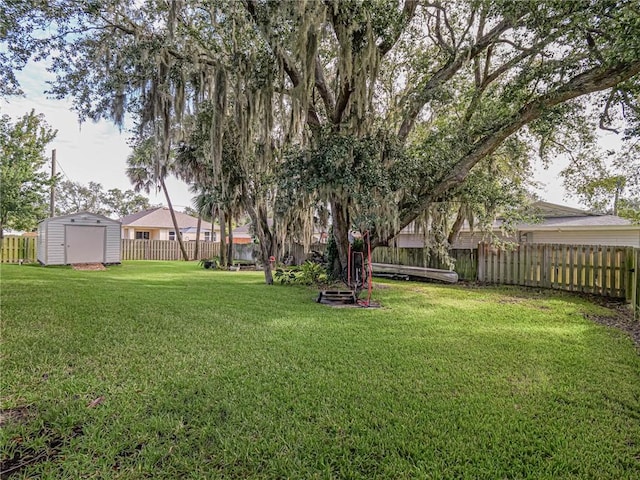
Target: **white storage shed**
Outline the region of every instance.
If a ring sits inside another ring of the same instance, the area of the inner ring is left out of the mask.
[[[87,212],[78,213],[50,218],[42,221],[38,226],[37,251],[37,260],[44,265],[60,265],[86,263],[116,264],[121,262],[121,222],[103,216]]]

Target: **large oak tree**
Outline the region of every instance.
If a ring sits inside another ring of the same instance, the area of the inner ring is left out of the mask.
[[[51,92],[73,98],[81,118],[107,117],[120,122],[127,111],[157,140],[157,161],[161,163],[175,143],[188,137],[185,115],[198,112],[199,105],[213,105],[207,152],[215,189],[226,196],[222,162],[234,162],[240,166],[244,207],[252,217],[264,259],[275,252],[286,221],[311,213],[316,204],[330,204],[340,264],[346,263],[349,228],[368,229],[374,245],[385,244],[404,227],[432,212],[435,206],[461,198],[469,187],[470,174],[481,164],[485,169],[518,150],[517,145],[539,144],[541,151],[551,152],[559,131],[592,121],[610,129],[616,112],[635,117],[640,66],[640,13],[634,0],[563,1],[407,0],[280,2],[262,0],[226,1],[73,2],[62,0],[43,5],[8,7],[7,39],[10,43],[2,74],[8,79],[32,51],[39,55],[52,54],[52,67],[59,77]],[[223,149],[225,132],[234,131],[234,158],[225,158]],[[55,30],[49,37],[31,34],[53,22]],[[282,213],[271,225],[266,218],[272,212]],[[266,263],[266,282],[272,279]]]

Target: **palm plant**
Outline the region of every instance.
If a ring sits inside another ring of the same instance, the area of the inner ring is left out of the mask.
[[[135,146],[132,153],[127,160],[128,165],[126,172],[136,192],[144,191],[149,194],[153,189],[163,191],[169,209],[177,240],[184,260],[188,261],[189,257],[183,242],[182,237],[165,181],[171,170],[171,165],[167,162],[159,163],[154,158],[154,140],[152,136],[142,141]]]

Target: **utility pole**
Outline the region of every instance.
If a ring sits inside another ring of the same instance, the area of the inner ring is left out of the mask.
[[[51,176],[50,199],[50,217],[55,217],[55,182],[54,182],[56,174],[56,149],[53,149],[51,157]]]

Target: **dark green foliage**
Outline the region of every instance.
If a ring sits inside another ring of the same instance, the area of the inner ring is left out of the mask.
[[[206,259],[202,259],[199,261],[199,265],[205,269],[220,269],[220,259],[218,256]]]
[[[384,131],[377,132],[373,135],[362,137],[346,134],[337,134],[328,129],[319,136],[314,146],[304,149],[289,149],[279,175],[281,186],[286,194],[282,196],[280,208],[284,211],[300,199],[309,196],[319,202],[327,202],[330,196],[341,191],[350,198],[354,224],[371,225],[384,221],[394,203],[393,194],[406,183],[413,173],[404,167],[403,150],[394,140],[386,137]]]
[[[300,268],[296,266],[291,266],[289,267],[280,267],[276,268],[274,275],[274,279],[278,282],[284,285],[291,285],[297,282],[299,271],[300,273]]]
[[[308,261],[299,266],[283,267],[278,267],[274,275],[275,280],[284,285],[291,285],[295,284],[304,285],[319,285],[327,281],[326,269],[321,265],[317,263]]]
[[[47,159],[45,151],[46,145],[55,138],[56,131],[52,130],[43,117],[32,110],[14,123],[8,115],[0,115],[0,239],[2,229],[9,228],[20,230],[33,230],[37,223],[48,216],[48,194],[53,181],[45,170]]]
[[[100,183],[94,182],[85,185],[67,180],[57,183],[56,188],[56,214],[63,215],[84,211],[120,218],[149,208],[151,206],[148,198],[131,190],[122,191],[116,187],[105,191]]]

